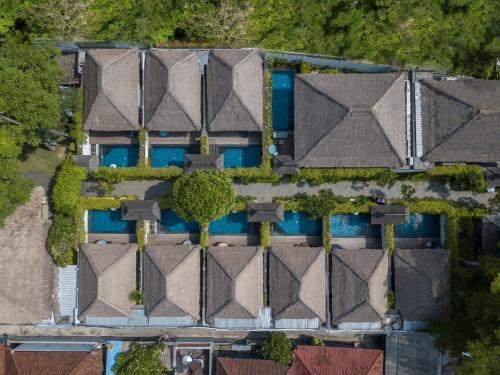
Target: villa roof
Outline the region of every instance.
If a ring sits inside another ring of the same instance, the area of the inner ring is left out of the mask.
[[[123,131],[139,129],[139,58],[138,49],[91,49],[86,51],[85,63],[83,67],[84,115],[84,129],[100,131]]]
[[[154,317],[179,317],[190,316],[195,320],[200,319],[200,246],[166,245],[146,245],[144,253],[144,303],[147,314]]]
[[[299,170],[294,161],[291,155],[278,155],[273,158],[273,168],[275,173],[279,175],[296,175],[299,171]]]
[[[91,171],[95,171],[98,169],[99,165],[99,159],[97,155],[72,155],[72,159],[73,159],[75,165],[78,166],[84,167],[86,170]]]
[[[498,252],[500,241],[500,214],[490,214],[492,215],[487,215],[482,218],[481,229],[482,246],[483,250],[490,251],[493,253],[491,254]]]
[[[299,167],[400,167],[405,164],[406,154],[405,76],[401,74],[319,74],[296,74],[295,87],[294,158]]]
[[[261,375],[285,375],[287,372],[289,367],[278,363],[272,360],[256,359],[228,358],[230,357],[217,357],[217,375],[252,375],[256,374]]]
[[[42,374],[59,375],[101,375],[103,371],[103,354],[101,349],[96,349],[89,351],[17,351],[4,345],[0,344],[0,375],[38,375]]]
[[[318,318],[320,322],[324,322],[326,318],[325,263],[325,249],[318,247],[279,247],[273,246],[270,252],[269,263],[269,303],[272,309],[274,319],[311,319]]]
[[[270,223],[284,220],[284,206],[279,203],[249,203],[247,206],[247,222],[268,222]]]
[[[298,346],[293,353],[293,359],[291,367],[286,375],[314,375],[318,374],[339,375],[383,375],[384,369],[384,351],[377,349],[351,348],[331,347],[309,346]]]
[[[448,250],[442,249],[396,249],[394,256],[394,264],[396,308],[400,310],[404,320],[419,321],[424,321],[438,318],[444,315],[449,311],[450,303],[451,276],[450,272],[451,266],[450,254]]]
[[[122,220],[142,220],[157,221],[161,219],[161,215],[160,208],[156,200],[125,200],[121,202],[121,216]]]
[[[437,162],[495,162],[500,160],[500,81],[472,79],[458,79],[460,80],[446,81],[421,80],[421,95],[423,146],[423,160]]]
[[[331,292],[332,300],[332,324],[338,324],[348,322],[375,322],[383,320],[387,309],[387,292],[388,262],[387,252],[379,249],[360,249],[350,250],[345,249],[332,252]]]
[[[201,129],[201,74],[196,51],[181,49],[151,49],[146,53],[145,68],[144,101],[145,125],[148,130],[163,131],[197,131]]]
[[[185,156],[184,171],[186,174],[194,171],[200,169],[205,169],[222,171],[224,168],[224,154],[212,154],[208,155],[198,154],[186,154]]]
[[[108,244],[104,245],[92,244],[82,244],[79,253],[79,319],[83,320],[86,316],[97,317],[127,317],[133,304],[130,298],[130,293],[136,289],[136,258],[137,244]]]
[[[409,223],[409,211],[408,207],[401,205],[377,205],[371,207],[371,224],[405,224]]]
[[[69,54],[64,54],[55,56],[55,59],[61,68],[62,72],[61,84],[66,85],[78,85],[80,82],[79,76],[77,73],[77,52],[73,52]]]
[[[260,310],[263,305],[263,251],[261,247],[240,246],[236,247],[209,247],[207,263],[207,320],[212,322],[216,319],[254,319],[258,318]]]
[[[262,131],[263,125],[263,63],[259,51],[255,49],[217,49],[211,51],[209,61],[206,69],[208,118],[207,119],[207,130],[212,132],[229,131]]]

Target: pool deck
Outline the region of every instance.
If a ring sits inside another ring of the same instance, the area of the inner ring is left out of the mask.
[[[407,238],[397,237],[396,236],[395,241],[396,248],[407,249],[418,249],[422,248],[426,241],[432,241],[438,244],[439,246],[440,242],[440,238],[438,237],[429,237],[411,238]]]
[[[293,235],[293,236],[282,235],[271,235],[271,246],[297,246],[305,244],[308,246],[312,246],[316,247],[318,246],[322,246],[322,236]]]
[[[105,240],[109,243],[125,244],[132,243],[136,242],[136,234],[114,233],[88,233],[88,243],[94,243],[101,239]]]
[[[157,135],[149,134],[148,141],[149,145],[186,145],[199,144],[200,135],[196,133],[182,133],[180,134],[170,135],[166,137],[161,137]]]
[[[133,137],[129,137],[125,134],[107,135],[99,135],[101,134],[93,135],[89,136],[89,144],[98,144],[105,145],[118,144],[122,145],[139,144],[137,134]]]
[[[239,235],[209,235],[209,243],[211,246],[220,243],[227,243],[228,245],[245,246],[257,246],[259,243],[259,235],[253,235],[241,234]]]
[[[182,244],[186,240],[190,240],[194,244],[199,244],[199,237],[200,237],[198,233],[161,233],[159,234],[148,234],[147,244],[154,245],[173,245]]]
[[[333,237],[331,243],[335,247],[339,247],[343,249],[382,249],[382,243],[380,238],[355,237],[349,238],[337,238]]]
[[[222,133],[217,135],[213,134],[209,134],[209,144],[222,145],[262,145],[262,135],[253,135],[249,137],[236,136],[233,134],[226,134]]]

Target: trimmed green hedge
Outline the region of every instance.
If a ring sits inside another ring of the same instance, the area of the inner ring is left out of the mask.
[[[146,157],[145,153],[146,153],[145,147],[146,143],[147,132],[145,128],[141,127],[138,132],[139,153],[139,156],[137,164],[138,167],[144,167],[147,165],[146,161]]]
[[[483,168],[477,165],[466,165],[458,164],[456,165],[438,166],[432,171],[412,175],[411,178],[415,180],[425,180],[438,181],[442,183],[449,183],[451,186],[460,190],[470,190],[474,192],[485,192],[487,185]]]
[[[342,70],[325,66],[310,63],[306,62],[301,59],[291,61],[286,59],[278,58],[268,58],[266,62],[268,68],[273,68],[294,70],[297,73],[306,73],[317,72],[325,74],[338,74],[342,72]]]
[[[250,196],[236,196],[235,198],[235,202],[233,208],[230,210],[235,211],[246,211],[248,203],[251,203],[256,202],[256,197]]]
[[[119,196],[121,197],[113,196],[81,196],[80,199],[80,204],[82,209],[87,210],[98,210],[117,209],[121,207],[121,202],[124,200],[137,200],[139,196]]]
[[[330,252],[332,247],[331,243],[332,239],[331,230],[331,215],[326,215],[322,217],[322,240],[323,246],[327,252]]]
[[[139,251],[142,251],[146,243],[146,228],[145,221],[143,220],[138,220],[136,223],[136,240],[137,246]]]
[[[209,224],[207,223],[200,223],[200,231],[201,229],[200,236],[200,246],[203,248],[207,248],[209,245],[209,231],[208,233]]]
[[[79,227],[76,222],[77,217],[59,214],[54,217],[54,219],[48,235],[47,244],[48,250],[57,266],[62,267],[75,263],[75,256],[79,241]]]
[[[79,208],[79,204],[81,184],[86,178],[86,174],[85,169],[74,165],[71,159],[67,158],[63,163],[56,178],[56,180],[52,194],[52,199],[56,213],[74,216]]]
[[[263,155],[263,167],[235,168],[230,168],[224,169],[223,173],[233,179],[245,184],[252,183],[276,183],[280,181],[281,177],[273,172],[271,167],[265,159],[270,157],[268,153]]]
[[[162,168],[155,168],[147,166],[145,167],[136,166],[134,167],[124,167],[120,168],[100,167],[97,172],[94,173],[90,176],[98,180],[111,180],[115,183],[125,180],[167,180],[179,177],[183,175],[183,170],[177,166],[173,166]]]
[[[395,242],[394,225],[392,224],[385,224],[384,227],[384,238],[385,242],[384,247],[389,252],[387,253],[392,254],[396,246],[395,247]]]
[[[261,222],[260,225],[260,246],[267,248],[271,246],[271,244],[270,223],[268,222]]]
[[[380,183],[389,183],[397,179],[399,176],[388,168],[304,168],[306,169],[301,169],[297,175],[292,176],[291,181],[294,182],[306,182],[317,185],[324,183],[334,183],[347,180],[354,181],[369,181],[374,180]]]
[[[204,135],[200,137],[200,153],[203,155],[209,155],[209,141],[208,136]]]

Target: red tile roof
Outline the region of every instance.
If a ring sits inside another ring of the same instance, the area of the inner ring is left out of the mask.
[[[382,350],[372,349],[350,348],[341,348],[310,346],[299,346],[294,352],[292,366],[286,375],[383,375],[383,368],[384,354]]]
[[[23,351],[19,352],[13,351],[0,344],[0,375],[39,375],[43,374],[58,375],[102,375],[103,369],[103,355],[100,349],[89,352],[59,351],[39,351],[35,352]]]
[[[219,357],[217,360],[217,375],[257,375],[255,374],[264,375],[284,375],[287,373],[288,367],[270,360],[252,359],[240,359]]]

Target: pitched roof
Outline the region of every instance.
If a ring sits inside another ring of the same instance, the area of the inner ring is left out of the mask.
[[[86,59],[83,69],[84,115],[84,129],[102,131],[122,131],[139,129],[139,58],[138,49],[93,49],[86,51]]]
[[[254,319],[258,318],[260,310],[263,305],[263,251],[261,247],[240,246],[236,247],[209,247],[207,263],[207,320],[212,322],[216,319]]]
[[[487,215],[482,218],[481,228],[481,232],[482,246],[483,250],[489,251],[493,254],[498,251],[500,240],[500,214],[490,214],[492,215]]]
[[[289,366],[282,365],[271,360],[255,359],[227,358],[229,357],[217,357],[217,375],[252,375],[256,374],[261,375],[286,375]]]
[[[147,314],[153,317],[179,317],[190,316],[196,320],[200,317],[200,246],[168,245],[146,245],[144,253],[144,303]]]
[[[103,355],[101,349],[96,349],[89,352],[81,351],[16,351],[6,347],[5,345],[0,345],[0,375],[38,375],[42,374],[59,375],[101,375],[103,371]]]
[[[224,168],[224,154],[212,154],[208,155],[198,154],[185,154],[184,172],[189,173],[199,169],[205,169],[222,171]]]
[[[55,56],[55,59],[61,68],[62,74],[61,84],[66,85],[78,85],[80,82],[79,76],[77,73],[77,51],[69,54],[64,54]]]
[[[144,220],[157,221],[161,219],[161,213],[160,208],[156,200],[125,200],[121,202],[121,216],[122,220]]]
[[[315,74],[296,74],[295,87],[294,158],[299,167],[399,167],[405,165],[406,151],[405,81],[403,74]]]
[[[384,363],[384,351],[376,349],[350,348],[310,346],[298,346],[294,351],[292,365],[287,375],[383,375]]]
[[[408,207],[401,205],[377,205],[371,207],[371,224],[405,224],[409,223],[409,211]]]
[[[136,289],[136,256],[137,246],[133,244],[109,244],[105,245],[91,244],[83,244],[79,252],[79,317],[82,321],[86,316],[99,317],[127,317],[133,304],[130,298],[130,293]]]
[[[500,160],[500,81],[471,79],[459,79],[461,80],[447,81],[421,80],[422,131],[424,152],[422,159],[437,162],[495,162]]]
[[[262,131],[263,125],[263,65],[259,50],[252,49],[221,49],[211,51],[209,60],[206,70],[207,92],[207,107],[208,111],[207,126],[207,131]]]
[[[356,249],[350,250],[344,249],[332,252],[331,292],[332,300],[332,320],[333,324],[348,322],[375,322],[383,320],[387,307],[387,292],[388,262],[387,252],[379,249]]]
[[[292,155],[278,155],[273,158],[273,169],[276,174],[281,175],[294,175],[298,174],[299,170],[293,159]]]
[[[249,203],[247,206],[247,222],[269,222],[284,221],[284,207],[282,204],[269,202],[270,203]]]
[[[451,263],[450,254],[448,250],[442,249],[396,249],[394,256],[394,265],[396,308],[400,310],[404,320],[424,321],[434,319],[444,315],[448,312],[450,305],[451,273],[450,275]]]
[[[201,75],[196,52],[182,49],[171,50],[167,49],[149,49],[146,55],[145,66],[144,100],[145,112],[145,125],[148,130],[165,131],[195,131],[201,129]]]
[[[317,247],[277,247],[273,246],[270,253],[269,262],[269,303],[272,309],[274,319],[310,319],[319,318],[319,322],[324,322],[326,318],[325,267],[325,249]]]

